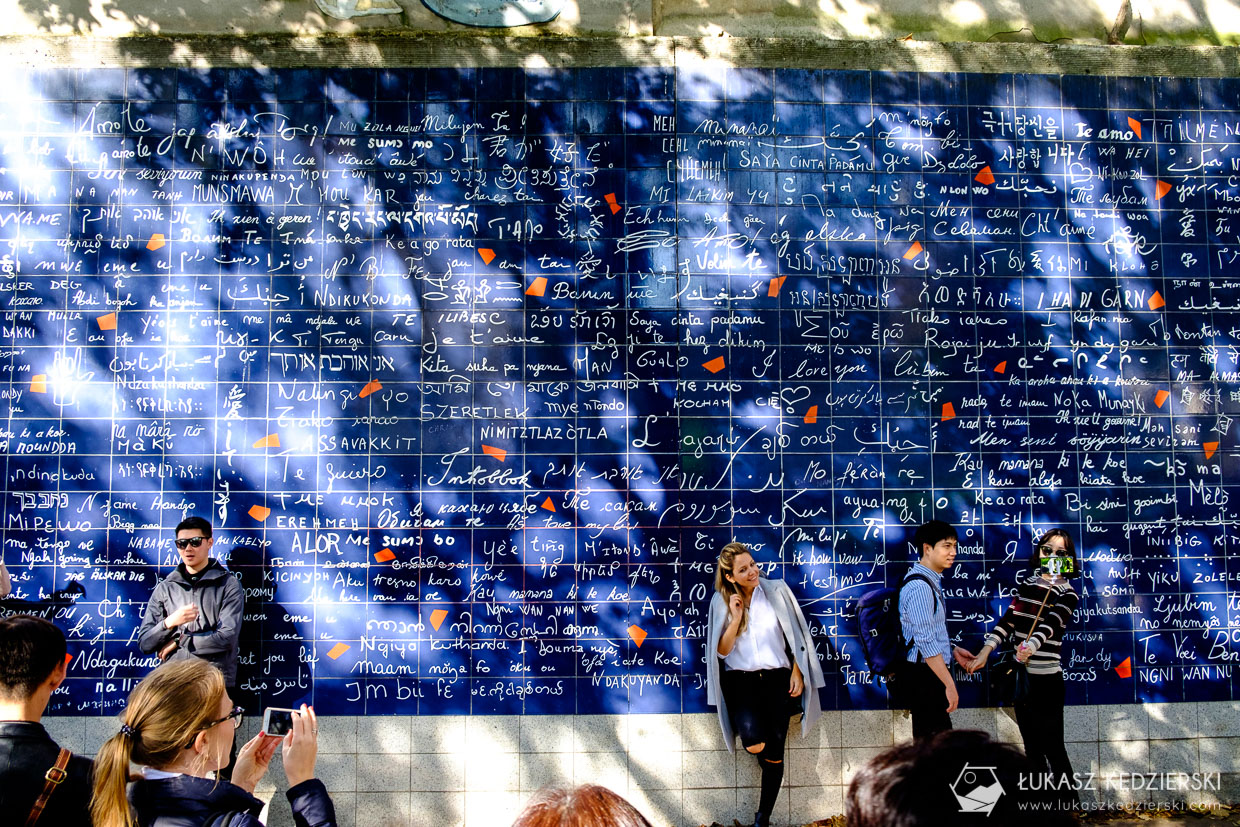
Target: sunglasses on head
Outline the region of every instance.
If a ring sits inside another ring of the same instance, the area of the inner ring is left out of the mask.
[[[207,538],[199,536],[197,537],[178,539],[174,541],[177,548],[183,550],[189,547],[198,548],[205,542]]]

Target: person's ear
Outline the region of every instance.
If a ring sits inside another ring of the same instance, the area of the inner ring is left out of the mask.
[[[199,757],[205,759],[210,747],[208,734],[209,730],[203,730],[196,734],[192,743],[192,747]]]
[[[50,691],[55,691],[63,682],[67,676],[67,672],[68,660],[62,660],[53,670],[47,681],[50,686]]]
[[[725,573],[725,580],[733,584],[737,583],[733,575]]]

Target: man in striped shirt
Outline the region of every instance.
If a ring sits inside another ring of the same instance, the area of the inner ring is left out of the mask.
[[[920,560],[911,567],[900,591],[899,606],[903,637],[909,644],[905,666],[893,678],[895,694],[912,713],[913,738],[920,738],[953,728],[950,715],[958,706],[958,692],[948,667],[953,658],[962,665],[972,661],[973,654],[952,646],[946,627],[946,610],[942,590],[942,573],[954,563],[957,547],[957,533],[949,523],[933,519],[919,527],[914,535],[914,543],[921,555]]]

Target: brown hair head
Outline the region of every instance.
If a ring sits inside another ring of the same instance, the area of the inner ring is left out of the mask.
[[[740,587],[727,578],[733,575],[736,557],[742,554],[746,554],[753,558],[753,554],[745,544],[733,541],[727,544],[721,549],[717,562],[717,566],[715,578],[715,588],[723,597],[726,603],[733,594],[740,594]],[[743,633],[747,626],[749,609],[745,607],[737,634]]]
[[[65,661],[67,648],[65,636],[55,625],[44,619],[27,615],[15,615],[0,620],[0,699],[23,701],[31,697]]]
[[[633,805],[617,794],[602,786],[586,784],[572,789],[556,788],[543,789],[537,793],[513,823],[513,827],[651,827],[650,823]]]
[[[168,663],[146,676],[130,694],[125,710],[120,715],[121,731],[104,742],[95,759],[94,792],[91,808],[94,827],[135,827],[136,823],[126,798],[130,762],[159,769],[174,763],[199,732],[204,730],[216,719],[225,691],[224,679],[220,671],[203,660],[189,659]]]

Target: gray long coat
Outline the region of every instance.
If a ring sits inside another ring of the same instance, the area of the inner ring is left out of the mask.
[[[803,716],[801,729],[802,737],[806,736],[814,726],[821,713],[820,699],[817,690],[826,684],[806,620],[792,591],[783,580],[773,580],[762,577],[758,582],[774,609],[785,640],[803,676],[805,688],[801,696]],[[707,703],[716,706],[725,743],[731,752],[735,752],[735,739],[721,688],[722,658],[718,656],[717,646],[728,621],[727,605],[722,595],[716,591],[710,603],[706,646],[707,674]]]

